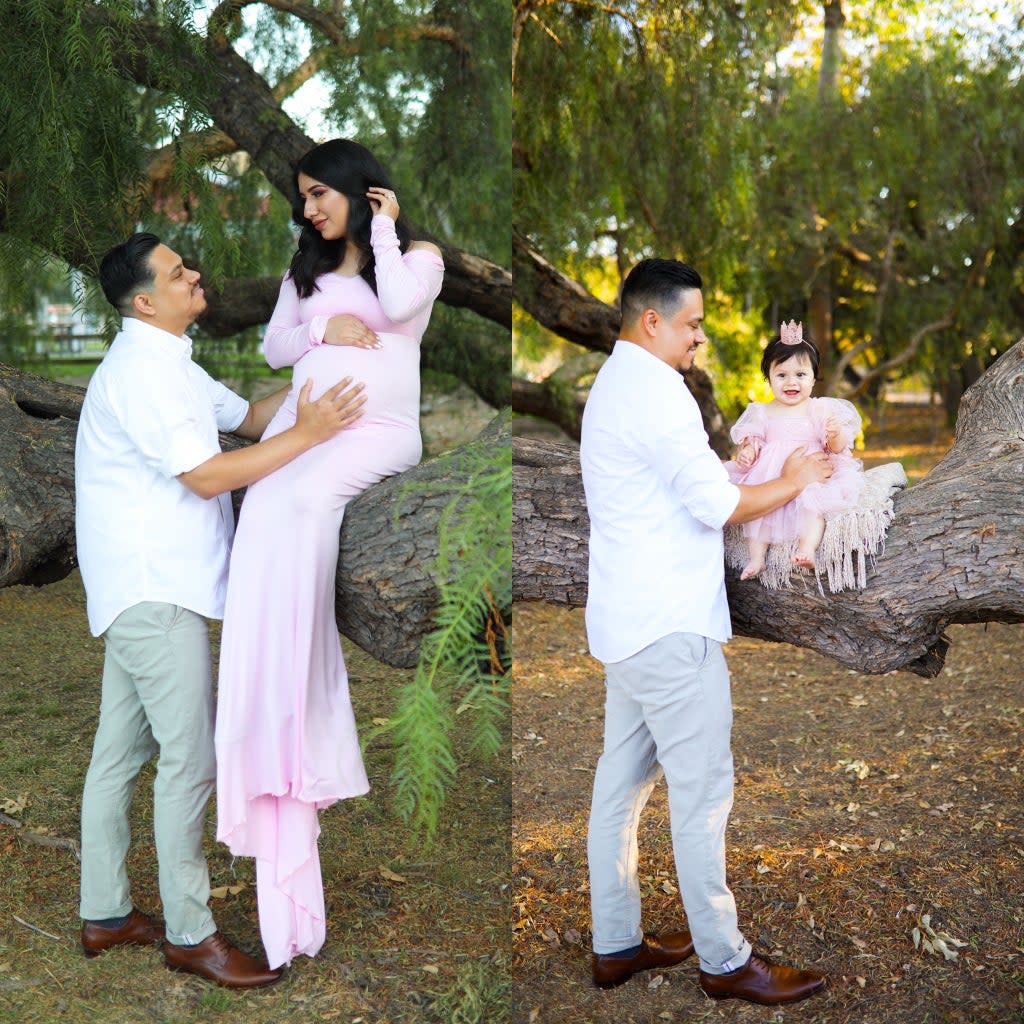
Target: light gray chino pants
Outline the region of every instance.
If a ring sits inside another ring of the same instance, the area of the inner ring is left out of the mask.
[[[154,829],[167,940],[176,944],[197,944],[217,930],[209,907],[209,872],[202,848],[205,809],[214,785],[214,707],[208,629],[205,619],[192,611],[167,603],[143,602],[124,611],[104,634],[106,648],[99,723],[82,799],[81,917],[87,921],[126,916],[133,907],[125,863],[130,842],[129,807],[141,766],[159,752],[154,790]]]
[[[637,833],[640,814],[661,774],[666,776],[674,856],[682,900],[702,970],[719,975],[745,965],[752,949],[738,929],[735,901],[726,883],[725,830],[733,799],[733,765],[730,743],[732,715],[729,675],[720,643],[695,634],[674,632],[621,662],[606,665],[605,744],[595,775],[588,839],[593,945],[595,953],[614,953],[642,942]]]

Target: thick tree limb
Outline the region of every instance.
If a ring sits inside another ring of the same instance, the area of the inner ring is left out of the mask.
[[[465,446],[372,487],[349,505],[341,532],[336,613],[340,630],[379,660],[402,668],[416,663],[421,636],[430,631],[438,592],[430,567],[437,555],[437,523],[460,476],[460,455]],[[74,507],[74,442],[84,391],[0,365],[0,586],[47,583],[64,577],[75,568]],[[498,415],[473,443],[495,453],[509,444],[509,414]],[[237,439],[223,438],[226,448],[239,446]]]
[[[512,400],[514,412],[539,417],[557,425],[570,437],[579,442],[582,416],[586,398],[564,388],[553,387],[551,377],[541,382],[535,382],[520,378],[512,378]]]
[[[899,668],[932,677],[941,670],[948,644],[944,631],[951,623],[1024,621],[1024,506],[1020,499],[1024,477],[1024,339],[1003,355],[963,397],[953,447],[925,479],[898,495],[885,550],[870,573],[867,589],[823,596],[812,586],[769,592],[755,580],[741,582],[731,571],[726,577],[735,632],[810,648],[862,672],[883,673]],[[588,523],[575,447],[515,439],[514,444],[513,545],[514,598],[580,606],[586,602]]]

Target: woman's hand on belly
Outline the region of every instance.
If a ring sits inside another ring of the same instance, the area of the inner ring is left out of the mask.
[[[339,346],[350,346],[362,348],[380,348],[380,341],[376,333],[357,317],[349,314],[341,314],[328,318],[323,340],[324,344]]]

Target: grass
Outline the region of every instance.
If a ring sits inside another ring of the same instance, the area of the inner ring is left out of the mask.
[[[137,1024],[215,1021],[227,1024],[274,1024],[331,1021],[370,1024],[502,1024],[508,1013],[510,800],[507,752],[484,764],[459,748],[460,782],[444,812],[435,846],[425,850],[388,811],[390,751],[371,747],[366,759],[372,787],[370,796],[341,803],[322,813],[320,849],[328,917],[328,942],[316,958],[298,957],[283,981],[270,989],[245,994],[216,988],[195,977],[169,973],[157,951],[125,947],[87,962],[78,948],[78,862],[69,850],[39,845],[24,838],[28,830],[52,837],[77,838],[81,789],[98,712],[102,643],[88,636],[80,582],[76,575],[40,590],[18,587],[0,592],[0,801],[25,796],[28,804],[14,816],[24,827],[0,826],[0,1024]],[[252,861],[235,860],[213,839],[212,803],[206,846],[212,887],[247,883],[241,893],[211,902],[218,925],[228,937],[250,952],[260,951]],[[151,810],[152,765],[143,770],[132,808],[133,846],[128,860],[134,900],[143,911],[159,911]],[[383,666],[346,642],[354,705],[361,725],[392,713],[392,694],[411,674]]]

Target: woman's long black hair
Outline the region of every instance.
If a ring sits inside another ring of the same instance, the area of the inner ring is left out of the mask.
[[[347,243],[352,242],[369,257],[360,274],[376,293],[375,261],[370,241],[370,227],[373,211],[366,194],[368,187],[393,188],[387,172],[367,148],[351,140],[334,139],[314,147],[299,160],[294,171],[295,196],[292,207],[293,222],[302,228],[298,243],[298,249],[292,259],[289,272],[301,298],[308,298],[317,288],[316,280],[320,275],[336,270],[344,257]],[[299,196],[297,181],[300,172],[344,194],[349,202],[346,238],[334,240],[325,240],[303,215],[304,202]],[[401,251],[405,252],[411,239],[408,227],[400,214],[396,226]]]

